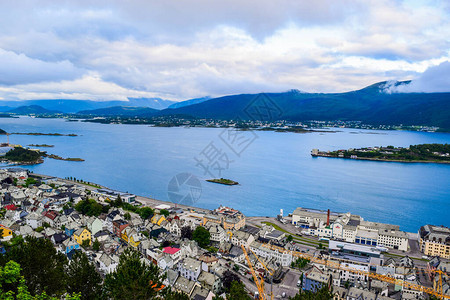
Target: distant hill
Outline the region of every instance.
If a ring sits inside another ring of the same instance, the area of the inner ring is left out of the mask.
[[[360,90],[342,93],[305,93],[294,90],[283,93],[251,94],[234,95],[216,98],[200,103],[178,108],[171,108],[160,111],[161,115],[188,115],[201,118],[232,119],[240,118],[245,120],[256,119],[264,120],[268,117],[265,113],[268,107],[271,111],[271,120],[283,119],[294,121],[321,120],[358,120],[368,124],[377,125],[381,124],[392,125],[400,124],[407,125],[420,125],[437,126],[450,130],[450,93],[385,93],[386,82],[380,82]],[[396,84],[407,84],[410,82],[399,82]]]
[[[174,103],[175,104],[171,104],[168,108],[178,108],[187,106],[204,102],[211,99],[211,97],[207,96],[208,97],[197,98],[183,101]]]
[[[124,106],[147,107],[155,109],[160,110],[161,110],[169,107],[174,104],[178,103],[179,102],[168,100],[166,100],[158,98],[128,98],[130,103],[126,104],[121,104]]]
[[[99,108],[101,109],[89,110],[79,111],[78,114],[82,115],[105,116],[132,116],[149,115],[153,115],[160,111],[158,110],[146,107],[141,107],[119,106],[113,106],[115,107]]]
[[[164,109],[175,103],[174,101],[159,99],[161,98],[129,98],[129,101],[119,101],[115,100],[111,101],[95,101],[87,100],[65,99],[45,99],[35,100],[13,101],[8,101],[0,100],[0,112],[5,112],[18,107],[23,106],[38,105],[49,110],[54,110],[66,113],[75,113],[82,110],[90,110],[118,106],[150,107],[156,109]]]
[[[46,109],[41,106],[37,105],[30,105],[28,106],[20,106],[20,107],[7,111],[10,113],[21,115],[36,114],[36,115],[43,114],[49,114],[62,113],[59,111]]]

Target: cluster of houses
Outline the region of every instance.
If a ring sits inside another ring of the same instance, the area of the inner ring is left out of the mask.
[[[96,200],[100,204],[106,205],[108,200],[115,200],[120,196],[125,202],[137,204],[133,195],[102,189],[90,191],[80,184],[57,178],[38,178],[35,183],[29,185],[27,169],[0,169],[1,192],[1,211],[0,228],[2,242],[16,235],[50,239],[57,250],[71,258],[76,251],[84,251],[96,265],[100,274],[105,275],[115,270],[119,262],[119,255],[129,246],[141,252],[143,261],[155,264],[167,274],[165,284],[196,299],[210,299],[222,291],[222,280],[224,272],[231,269],[231,264],[242,264],[245,259],[241,246],[247,247],[269,240],[281,241],[285,235],[270,226],[259,228],[246,225],[245,216],[237,210],[222,206],[207,214],[189,210],[185,211],[164,204],[154,207],[156,213],[148,219],[144,220],[138,214],[113,207],[98,216],[86,216],[74,209],[77,203],[87,198]],[[198,226],[202,226],[210,232],[211,248],[207,250],[198,246],[197,242],[181,236],[184,227],[194,231]],[[251,258],[259,272],[263,272],[263,266],[253,254]],[[279,266],[277,258],[266,258],[266,265]],[[94,243],[100,245],[98,250],[92,247]],[[169,211],[169,215],[160,213],[164,210]]]
[[[84,251],[103,276],[115,270],[119,263],[119,256],[125,249],[130,247],[141,253],[143,262],[157,265],[167,276],[163,284],[188,295],[193,299],[211,299],[216,295],[223,293],[223,280],[225,272],[237,272],[248,278],[252,277],[243,248],[247,248],[248,258],[257,274],[267,276],[267,269],[274,270],[273,283],[279,283],[296,258],[290,249],[298,251],[298,246],[288,241],[286,233],[266,224],[259,227],[246,225],[246,217],[237,210],[222,206],[207,213],[173,207],[163,204],[153,207],[156,214],[145,220],[135,213],[112,207],[97,216],[88,216],[76,211],[73,206],[86,198],[93,199],[103,205],[120,197],[127,203],[139,205],[134,195],[105,189],[91,190],[80,184],[56,178],[39,178],[30,185],[27,169],[0,169],[0,196],[1,204],[0,231],[2,240],[7,240],[16,235],[50,239],[57,250],[71,258],[75,251]],[[302,227],[308,234],[332,238],[328,251],[319,254],[347,267],[416,282],[420,280],[414,269],[413,261],[407,257],[400,260],[384,259],[382,252],[372,246],[379,245],[388,246],[388,242],[381,242],[381,238],[398,234],[398,227],[391,225],[380,227],[379,223],[366,222],[356,216],[348,214],[325,214],[298,208],[292,215],[293,224]],[[304,281],[298,286],[305,290],[312,290],[319,285],[332,285],[337,299],[382,299],[396,295],[398,299],[422,299],[424,294],[367,278],[363,275],[340,268],[334,269],[327,265],[311,263],[303,271]],[[210,244],[204,249],[188,237],[200,225],[210,232]],[[430,267],[429,274],[436,269],[448,268],[448,262],[436,259]],[[281,251],[266,246],[270,244],[282,247],[287,251]],[[397,249],[402,250],[404,246],[400,242]],[[349,233],[350,228],[354,228],[355,233]]]
[[[434,271],[438,269],[444,272],[442,278],[442,290],[444,294],[450,295],[450,278],[448,270],[449,262],[436,257],[431,260],[426,266],[417,266],[412,258],[405,256],[396,258],[384,256],[381,251],[376,248],[339,241],[330,241],[327,264],[312,262],[304,272],[304,277],[301,283],[302,289],[312,291],[325,285],[333,289],[334,299],[341,300],[376,300],[399,299],[428,299],[428,295],[421,290],[410,288],[410,286],[424,286],[438,290],[439,278]],[[378,280],[382,277],[390,277],[392,281]],[[358,269],[360,272],[349,271]]]

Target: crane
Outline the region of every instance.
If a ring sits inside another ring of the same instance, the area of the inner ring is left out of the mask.
[[[264,268],[269,274],[270,278],[271,289],[270,296],[271,300],[273,300],[273,290],[272,292],[273,284],[273,275],[275,271],[272,268],[268,267],[273,271],[269,271],[265,264],[262,261],[254,252],[253,250],[249,249],[252,253],[254,255]]]
[[[249,267],[251,271],[252,275],[258,290],[259,295],[259,300],[267,300],[265,292],[264,283],[263,277],[259,279],[258,276],[254,270],[254,269],[244,245],[241,245],[241,247],[243,251]]]
[[[257,259],[268,273],[271,275],[273,275],[274,271],[271,267],[268,267],[272,270],[270,272],[267,267],[261,260],[254,252],[253,250],[249,249],[252,253]]]
[[[272,250],[277,251],[281,253],[286,253],[290,254],[295,257],[304,258],[316,263],[322,264],[331,268],[342,270],[366,276],[371,278],[390,283],[398,285],[414,290],[426,293],[437,297],[443,299],[450,299],[450,295],[444,295],[442,285],[442,275],[445,274],[442,270],[437,270],[433,271],[439,276],[438,282],[435,286],[435,288],[431,288],[416,284],[408,282],[404,280],[400,279],[396,279],[389,276],[373,273],[368,271],[360,270],[349,267],[344,266],[338,262],[313,256],[313,255],[308,254],[286,249],[275,245],[269,244],[263,244],[262,246]]]

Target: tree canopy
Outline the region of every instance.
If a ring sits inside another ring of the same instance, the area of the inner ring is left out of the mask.
[[[205,228],[201,226],[199,226],[193,231],[192,235],[192,239],[196,241],[199,245],[199,246],[203,248],[207,247],[210,243],[210,232]]]
[[[82,298],[87,300],[94,299],[101,299],[101,292],[102,288],[101,286],[102,280],[94,265],[89,262],[88,258],[85,254],[78,250],[73,256],[67,269],[68,281],[68,292],[75,293],[80,293]]]
[[[107,297],[114,299],[151,299],[158,295],[158,289],[160,288],[163,277],[160,273],[158,267],[152,264],[148,265],[141,261],[139,253],[128,248],[120,257],[118,266],[115,271],[107,275],[104,282],[104,286]]]

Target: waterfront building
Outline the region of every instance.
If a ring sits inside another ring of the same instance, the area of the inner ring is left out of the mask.
[[[135,195],[118,191],[107,189],[101,188],[103,189],[98,189],[91,192],[92,196],[98,197],[99,199],[102,198],[106,200],[114,201],[120,196],[123,202],[130,203],[134,203],[136,199]]]
[[[450,259],[450,228],[442,226],[425,225],[421,227],[418,233],[419,244],[419,248],[421,252],[428,256],[436,256],[448,259]]]
[[[240,212],[231,208],[227,207],[220,206],[220,207],[209,214],[204,215],[202,219],[202,226],[204,226],[208,223],[213,223],[221,225],[225,230],[231,230],[233,229],[238,230],[245,226],[245,216]]]
[[[378,246],[383,246],[403,251],[407,251],[408,249],[408,241],[409,239],[407,233],[402,231],[389,230],[385,229],[386,230],[379,230],[378,233]]]
[[[322,238],[341,240],[351,243],[373,246],[381,246],[403,251],[407,251],[409,246],[407,233],[399,230],[399,226],[388,224],[375,222],[365,221],[362,217],[348,213],[341,214],[328,211],[307,209],[299,207],[292,213],[292,224],[302,228],[302,233],[315,236]]]

